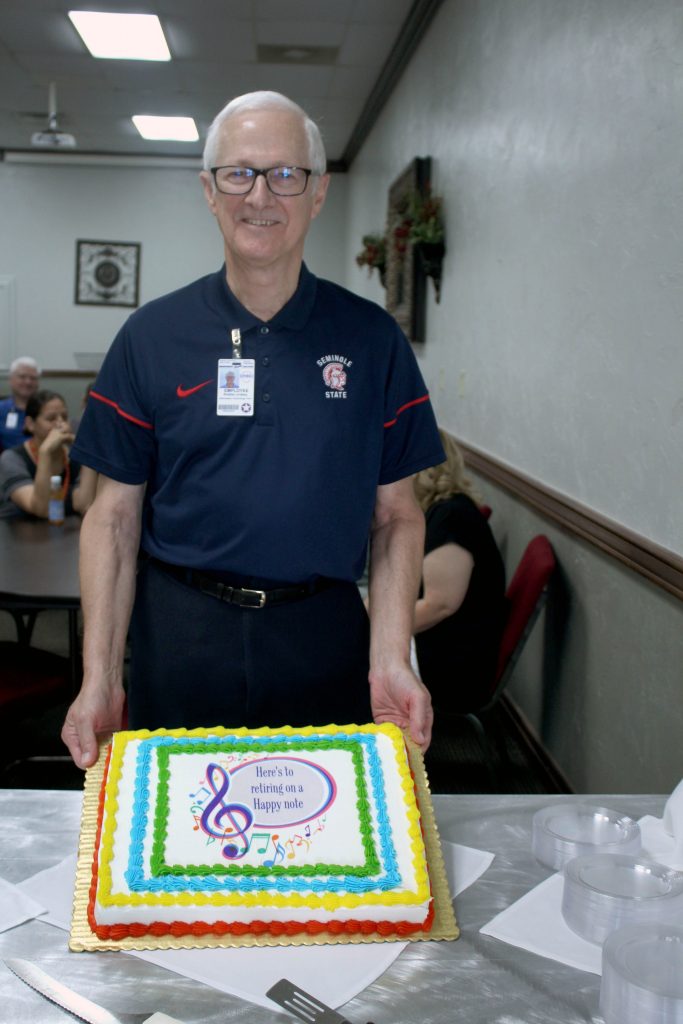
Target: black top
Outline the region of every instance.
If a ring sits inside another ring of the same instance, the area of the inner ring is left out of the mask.
[[[37,467],[23,443],[20,445],[6,450],[0,457],[0,519],[29,515],[11,500],[11,494],[20,487],[32,483],[35,479]],[[69,515],[73,514],[73,490],[78,480],[80,471],[80,465],[70,459],[70,483],[68,492],[65,498],[65,514]],[[65,474],[64,468],[59,474],[64,482]]]
[[[415,638],[418,663],[423,681],[430,691],[437,715],[440,709],[456,712],[473,711],[485,704],[491,692],[504,616],[505,571],[502,560],[488,522],[471,499],[463,493],[436,503],[426,513],[425,555],[452,542],[472,553],[474,563],[468,591],[460,607],[456,612],[433,627],[417,634]]]

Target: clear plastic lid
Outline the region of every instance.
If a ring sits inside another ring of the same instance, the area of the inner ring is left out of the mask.
[[[600,1010],[607,1024],[683,1024],[683,927],[679,924],[660,922],[656,923],[626,925],[610,934],[603,946]]]
[[[683,917],[683,872],[674,871],[666,866],[643,858],[612,854],[596,854],[573,859],[565,865],[562,911],[566,923],[578,934],[592,942],[601,943],[616,929],[631,922],[645,924],[674,919],[678,915]]]
[[[572,858],[596,852],[616,852],[636,855],[641,849],[640,826],[631,818],[607,808],[580,803],[567,802],[542,809],[534,815],[532,831],[532,852],[538,861],[550,868],[559,869]]]

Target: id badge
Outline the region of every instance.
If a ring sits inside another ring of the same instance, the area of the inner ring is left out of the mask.
[[[254,409],[255,371],[255,359],[235,359],[226,358],[218,360],[217,407],[216,411],[218,416],[252,416]]]
[[[18,425],[18,413],[15,411],[9,411],[6,417],[6,421],[5,425],[7,429],[16,429]]]

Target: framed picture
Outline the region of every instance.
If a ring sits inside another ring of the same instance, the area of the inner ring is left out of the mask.
[[[75,304],[137,307],[139,303],[139,266],[141,245],[137,243],[78,240],[76,244],[76,277]]]
[[[386,266],[386,309],[393,315],[408,338],[414,342],[423,342],[425,337],[426,276],[421,263],[416,257],[413,246],[408,239],[405,221],[411,199],[416,193],[424,193],[430,181],[431,167],[431,157],[415,158],[389,188],[386,237],[387,241]]]

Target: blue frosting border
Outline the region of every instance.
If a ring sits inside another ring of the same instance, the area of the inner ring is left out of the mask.
[[[231,892],[250,893],[268,891],[279,893],[304,892],[325,893],[386,891],[397,887],[401,881],[386,806],[384,778],[374,736],[360,733],[325,734],[325,739],[344,742],[360,742],[366,747],[370,781],[377,813],[380,856],[384,874],[370,878],[351,876],[312,878],[308,876],[289,878],[284,875],[270,878],[243,876],[238,878],[222,875],[144,877],[143,846],[148,823],[150,798],[148,780],[153,749],[161,745],[189,745],[197,742],[196,737],[151,737],[141,742],[138,750],[130,848],[128,867],[124,874],[129,887],[133,892]],[[269,737],[237,737],[240,743],[268,745],[292,740],[306,742],[316,737],[279,735]],[[229,738],[216,736],[212,740],[225,742],[229,750]]]

